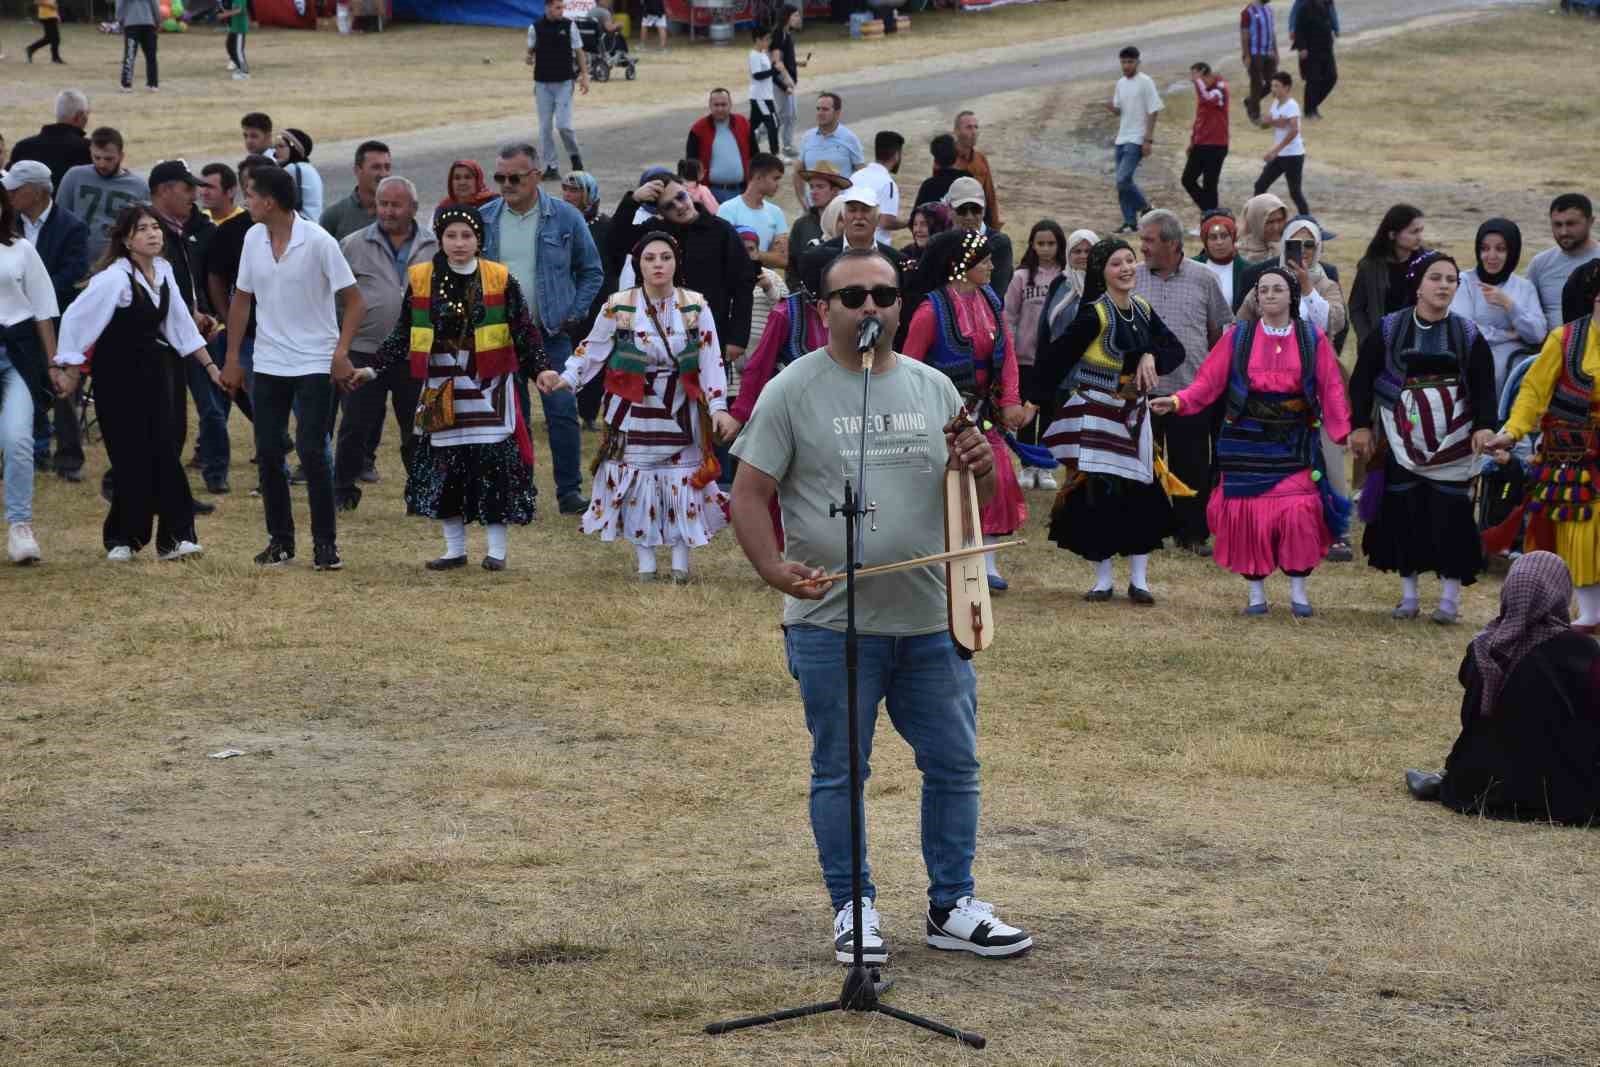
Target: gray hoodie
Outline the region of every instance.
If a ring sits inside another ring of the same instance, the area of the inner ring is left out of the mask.
[[[155,26],[159,24],[159,16],[157,0],[116,0],[116,21],[124,27],[137,26]]]
[[[57,199],[82,220],[88,228],[88,251],[91,264],[98,260],[108,244],[110,230],[118,214],[126,207],[149,199],[149,190],[145,179],[125,169],[113,177],[103,177],[91,163],[70,168],[64,176],[57,193]]]

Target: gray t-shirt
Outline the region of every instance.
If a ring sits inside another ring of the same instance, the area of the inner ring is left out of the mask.
[[[845,567],[844,520],[829,516],[829,504],[843,501],[844,478],[856,479],[861,425],[862,377],[838,365],[823,348],[798,359],[769,382],[733,449],[734,456],[773,477],[778,484],[788,558],[837,573]],[[947,451],[943,428],[961,409],[960,395],[945,374],[901,355],[891,370],[873,376],[867,432],[866,500],[877,503],[877,531],[865,531],[862,563],[868,566],[945,551],[943,485]],[[940,632],[949,628],[943,564],[861,579],[857,593],[857,627],[864,634],[909,636]],[[846,624],[845,586],[841,581],[820,601],[785,598],[784,624],[806,623],[842,632]]]
[[[108,178],[101,176],[92,164],[84,164],[68,169],[57,192],[57,199],[84,222],[88,229],[88,252],[91,265],[100,258],[109,243],[109,232],[119,213],[129,205],[149,200],[150,193],[145,179],[126,170]]]
[[[1565,284],[1575,270],[1591,260],[1600,259],[1600,244],[1574,255],[1566,253],[1557,245],[1538,253],[1531,261],[1527,271],[1527,279],[1536,288],[1549,330],[1555,330],[1562,326],[1562,295]]]

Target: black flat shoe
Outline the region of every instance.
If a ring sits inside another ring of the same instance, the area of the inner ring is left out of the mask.
[[[1418,800],[1433,801],[1438,800],[1443,778],[1442,774],[1411,769],[1407,769],[1405,773],[1406,785],[1412,796]]]
[[[491,572],[503,572],[506,568],[506,564],[505,560],[496,558],[491,556],[486,556],[481,560],[481,565],[484,570]]]
[[[1131,602],[1140,606],[1151,606],[1155,604],[1155,599],[1149,591],[1130,584],[1127,590],[1127,594]]]
[[[1093,589],[1083,595],[1084,600],[1091,603],[1101,603],[1108,602],[1113,599],[1114,593],[1113,589],[1093,590]]]
[[[465,555],[453,557],[442,557],[428,561],[424,565],[427,570],[434,571],[443,571],[465,567],[468,559]]]

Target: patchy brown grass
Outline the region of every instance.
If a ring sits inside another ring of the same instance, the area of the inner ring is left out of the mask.
[[[1400,769],[1440,762],[1455,730],[1457,661],[1473,628],[1494,613],[1495,578],[1469,590],[1458,630],[1389,621],[1396,583],[1356,565],[1329,565],[1312,580],[1317,619],[1241,621],[1242,582],[1193,557],[1158,556],[1153,610],[1083,605],[1090,568],[1043,540],[1044,494],[1034,494],[1029,546],[1006,557],[999,644],[980,659],[984,809],[977,868],[980,891],[1037,936],[1034,954],[1000,966],[922,948],[917,774],[906,747],[883,724],[869,794],[873,862],[898,979],[892,1001],[990,1034],[981,1057],[884,1020],[832,1017],[713,1040],[698,1033],[705,1020],[830,997],[840,976],[826,947],[829,916],[806,820],[807,737],[779,644],[777,598],[758,587],[728,533],[696,556],[691,587],[636,586],[628,549],[583,538],[553,513],[511,536],[511,571],[427,575],[420,564],[439,550],[434,525],[404,518],[392,435],[380,464],[385,478],[341,524],[347,571],[314,575],[306,563],[264,574],[247,563],[264,539],[244,423],[235,422],[234,492],[200,528],[209,555],[187,566],[101,562],[97,455],[79,487],[41,478],[36,508],[46,564],[0,574],[0,1064],[98,1064],[912,1063],[1121,1064],[1589,1063],[1600,1034],[1592,1003],[1595,849],[1587,831],[1464,819],[1405,797]],[[1015,192],[1013,218],[1107,209],[1109,182],[1035,154],[1054,131],[1022,109],[985,125]],[[1338,209],[1365,221],[1386,189],[1350,188]],[[207,760],[228,745],[247,756]]]

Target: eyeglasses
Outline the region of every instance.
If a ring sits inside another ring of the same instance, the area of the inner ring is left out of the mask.
[[[982,215],[985,209],[983,205],[977,204],[964,204],[955,209],[956,215]]]
[[[492,175],[493,181],[497,184],[509,184],[513,186],[517,186],[526,178],[531,177],[532,171],[526,172],[501,173],[497,172]]]
[[[826,295],[825,299],[837,298],[845,308],[853,310],[861,308],[870,295],[876,308],[885,309],[894,305],[900,296],[900,288],[890,285],[879,285],[870,287],[860,286],[847,286],[832,291]]]

